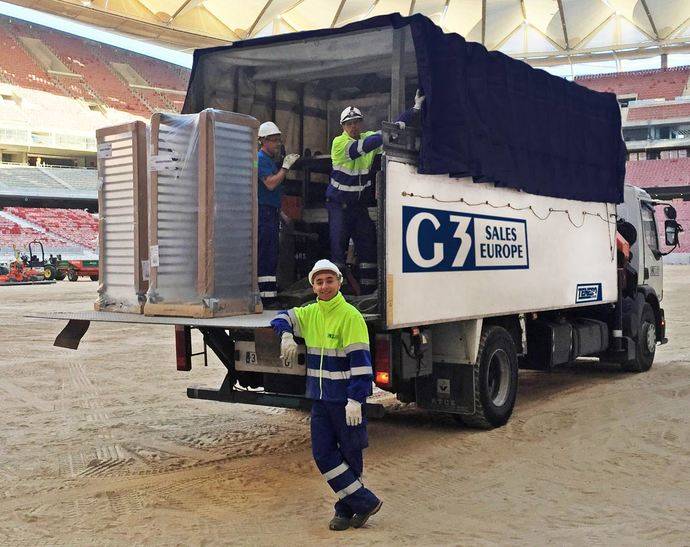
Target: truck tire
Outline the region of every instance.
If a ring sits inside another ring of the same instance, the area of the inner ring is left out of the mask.
[[[67,271],[67,277],[70,282],[75,282],[78,280],[78,276],[75,270],[71,269]]]
[[[638,373],[647,371],[651,368],[655,356],[656,344],[656,318],[652,307],[649,303],[645,303],[640,314],[640,323],[638,328],[637,335],[634,339],[636,355],[634,359],[622,363],[622,370],[629,372],[634,372]]]
[[[97,275],[92,275],[90,276],[89,276],[91,281],[97,281],[99,280],[99,276]]]
[[[57,278],[57,271],[55,267],[51,265],[47,265],[44,269],[44,279],[47,280],[53,280]]]
[[[458,416],[461,422],[468,426],[477,428],[488,429],[504,425],[511,416],[516,399],[518,382],[518,363],[516,347],[513,339],[506,329],[498,326],[488,326],[482,334],[476,363],[473,367],[474,385],[474,402],[475,414]]]

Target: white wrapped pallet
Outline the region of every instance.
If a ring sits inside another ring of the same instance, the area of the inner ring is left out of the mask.
[[[202,317],[224,316],[262,312],[257,283],[257,249],[256,150],[258,121],[253,117],[210,109],[197,114],[179,115],[158,113],[152,117],[150,237],[151,279],[145,314]]]
[[[96,133],[98,152],[97,156],[99,188],[98,194],[99,210],[99,279],[98,298],[94,305],[96,310],[137,313],[142,313],[148,285],[148,254],[147,158],[147,127],[142,121],[135,122],[99,129]]]
[[[386,323],[388,328],[444,322],[615,302],[617,298],[616,255],[616,208],[614,204],[578,201],[534,195],[514,189],[497,187],[490,183],[474,183],[470,177],[462,179],[418,174],[414,166],[389,159],[386,165],[385,233],[386,249],[385,267]]]

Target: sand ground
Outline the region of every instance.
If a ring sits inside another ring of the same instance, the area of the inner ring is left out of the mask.
[[[517,408],[508,426],[488,432],[460,428],[450,419],[408,407],[395,408],[386,418],[372,422],[364,472],[368,484],[384,501],[384,508],[364,529],[335,533],[326,530],[333,497],[311,461],[307,415],[302,412],[186,399],[185,388],[191,384],[220,385],[224,368],[215,360],[205,369],[199,360],[190,373],[175,371],[172,327],[92,325],[78,352],[51,347],[61,323],[24,319],[23,314],[44,310],[89,310],[97,284],[86,281],[48,286],[0,287],[0,545],[110,545],[133,544],[194,545],[245,544],[249,545],[378,544],[441,545],[460,544],[690,544],[690,266],[667,267],[665,299],[669,344],[658,349],[654,368],[644,375],[620,373],[614,366],[587,363],[568,366],[553,373],[521,372]]]

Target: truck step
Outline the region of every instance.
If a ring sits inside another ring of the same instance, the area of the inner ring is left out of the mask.
[[[188,398],[237,403],[283,408],[311,410],[311,400],[304,397],[299,396],[276,394],[260,392],[215,389],[196,387],[188,387],[187,392]],[[369,418],[382,418],[385,414],[385,408],[380,404],[366,403],[366,416]]]

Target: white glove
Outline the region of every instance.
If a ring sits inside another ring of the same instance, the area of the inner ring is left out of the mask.
[[[300,154],[288,154],[284,159],[282,166],[283,169],[289,170],[296,161],[300,158]]]
[[[348,399],[348,401],[345,407],[346,424],[349,426],[359,426],[362,422],[362,416],[361,403],[352,399]]]
[[[404,130],[406,127],[406,125],[404,121],[398,121],[396,122],[393,123],[401,130]]]
[[[288,332],[283,332],[281,339],[281,353],[280,358],[285,363],[297,364],[297,344],[292,333]]]
[[[423,103],[425,99],[425,95],[421,95],[421,93],[419,89],[417,89],[414,100],[414,104],[413,109],[418,110],[420,110]]]

